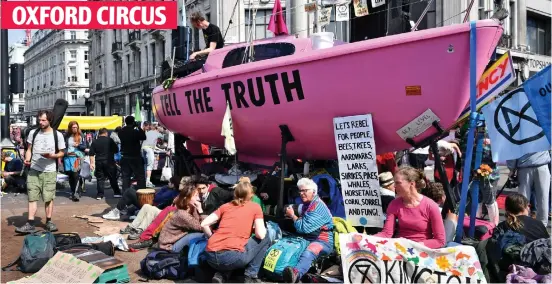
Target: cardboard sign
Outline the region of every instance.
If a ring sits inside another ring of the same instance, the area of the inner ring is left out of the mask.
[[[476,106],[477,110],[494,98],[512,84],[516,79],[516,74],[514,70],[512,58],[511,58],[509,50],[483,73],[477,85],[477,92],[476,96],[477,104]],[[462,122],[469,116],[470,110],[470,102],[468,101],[464,109],[458,119],[456,125]]]
[[[16,281],[8,282],[8,284],[15,283],[93,283],[104,271],[104,270],[94,265],[78,259],[74,256],[62,252],[58,252],[36,273],[28,277],[23,278]]]
[[[371,114],[344,117],[338,117],[334,118],[334,132],[339,164],[339,169],[345,208],[347,219],[355,226],[382,227],[384,219],[381,204],[378,170],[376,162],[376,153],[372,120]]]
[[[365,16],[369,14],[367,0],[353,0],[353,4],[356,18],[357,17],[360,17]]]
[[[460,246],[438,249],[430,249],[419,243],[404,238],[396,239],[381,238],[355,233],[340,234],[340,244],[342,256],[344,283],[487,283],[475,250],[472,246]]]
[[[440,121],[440,119],[433,113],[431,109],[426,110],[426,111],[403,127],[398,130],[397,133],[404,141],[408,138],[413,138],[421,134],[431,127],[434,121]]]
[[[348,21],[350,17],[349,6],[348,4],[343,4],[345,5],[336,5],[336,20],[337,22],[344,21]]]
[[[318,14],[318,22],[321,28],[322,27],[326,26],[331,23],[330,22],[331,16],[332,6],[329,7],[320,9],[319,13]]]
[[[317,9],[317,5],[316,2],[311,2],[313,3],[308,3],[304,5],[305,12],[309,13],[313,12]]]

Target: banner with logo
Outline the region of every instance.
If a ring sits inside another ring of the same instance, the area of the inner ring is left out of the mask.
[[[355,233],[340,234],[340,241],[342,265],[343,269],[344,283],[487,283],[474,247],[468,246],[460,246],[438,249],[429,249],[421,244],[404,238],[396,239],[381,238]]]
[[[496,162],[516,159],[526,154],[549,150],[550,148],[550,143],[547,138],[528,99],[523,87],[519,87],[513,91],[497,99],[488,105],[482,108],[483,115],[485,120],[492,148],[492,159]]]
[[[477,100],[476,107],[478,110],[483,106],[502,92],[516,80],[516,74],[514,70],[512,59],[509,51],[503,55],[490,67],[484,72],[479,81],[476,88],[477,88],[476,99]],[[470,102],[468,101],[464,109],[457,120],[457,124],[464,121],[469,116],[470,110]]]
[[[551,125],[551,91],[552,87],[551,82],[551,65],[548,66],[532,77],[524,82],[524,89],[534,111],[540,125],[543,129],[546,136],[550,143],[551,135],[550,129]]]

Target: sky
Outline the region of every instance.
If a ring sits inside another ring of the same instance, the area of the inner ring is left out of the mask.
[[[10,45],[14,43],[18,42],[24,39],[25,37],[25,30],[9,30],[8,33],[8,44]]]

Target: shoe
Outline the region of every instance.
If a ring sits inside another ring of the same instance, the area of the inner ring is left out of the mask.
[[[102,195],[97,195],[96,198],[96,200],[101,200],[105,197]]]
[[[21,234],[28,234],[36,232],[36,228],[28,222],[26,224],[22,226],[15,229],[15,232]]]
[[[120,193],[114,193],[114,198],[122,198],[122,194]]]
[[[120,220],[120,211],[116,208],[115,208],[108,213],[102,216],[104,219],[109,220],[113,220],[117,221]]]
[[[120,234],[130,234],[133,230],[133,228],[129,225],[128,224],[125,228],[120,230]]]
[[[80,201],[79,195],[77,194],[73,194],[71,198],[73,200],[71,201],[78,202]]]
[[[212,279],[212,283],[225,283],[227,279],[226,279],[225,275],[224,275],[220,272],[216,272]]]
[[[128,240],[135,240],[139,239],[141,234],[144,231],[141,229],[133,229],[129,236],[128,235]]]
[[[149,182],[147,182],[146,185],[147,188],[155,188],[156,187],[153,183]]]
[[[127,245],[131,248],[139,250],[142,249],[148,248],[152,246],[153,244],[153,240],[149,239],[151,240],[147,240],[138,242],[131,244]]]
[[[46,230],[50,232],[54,232],[58,231],[58,229],[55,224],[51,221],[48,221],[46,224]]]
[[[283,272],[283,279],[285,283],[297,283],[299,279],[298,271],[292,267],[286,267]]]

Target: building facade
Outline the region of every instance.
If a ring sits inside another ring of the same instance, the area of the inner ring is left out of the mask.
[[[51,109],[58,98],[66,99],[69,104],[66,115],[84,115],[86,111],[85,102],[85,94],[89,92],[89,79],[90,75],[89,62],[90,57],[89,50],[88,30],[38,30],[33,36],[33,42],[24,54],[25,64],[25,115],[32,123],[36,122],[32,118],[40,109]]]
[[[171,53],[171,30],[96,30],[90,32],[90,66],[92,73],[90,84],[94,115],[102,116],[117,115],[125,116],[134,114],[136,100],[140,99],[145,89],[153,88],[160,83],[156,81],[161,70],[161,64]]]
[[[10,115],[13,120],[23,120],[24,116],[25,104],[24,93],[19,94],[12,94],[12,100],[10,106]],[[24,64],[25,59],[24,54],[28,48],[25,44],[17,43],[10,46],[8,50],[8,55],[9,59],[8,60],[9,64]]]

